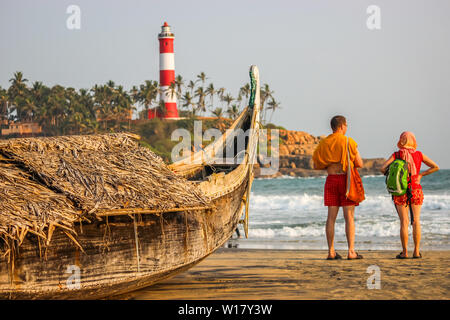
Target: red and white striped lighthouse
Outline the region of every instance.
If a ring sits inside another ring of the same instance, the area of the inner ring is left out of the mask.
[[[175,72],[174,49],[174,34],[171,32],[170,27],[165,21],[161,31],[162,32],[158,35],[160,51],[160,79],[161,99],[165,105],[166,113],[161,117],[168,118],[179,118],[177,107],[176,96],[172,94],[169,89],[170,84],[175,81]]]

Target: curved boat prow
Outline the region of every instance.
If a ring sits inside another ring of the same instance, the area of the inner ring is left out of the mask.
[[[81,220],[75,225],[79,233],[73,236],[56,226],[42,227],[46,242],[33,235],[21,238],[20,251],[11,261],[7,261],[4,254],[0,266],[0,298],[9,299],[92,299],[115,295],[143,288],[173,276],[194,266],[229,240],[239,223],[243,223],[246,236],[248,238],[249,201],[259,136],[260,94],[259,69],[255,66],[250,66],[251,92],[248,105],[224,134],[219,139],[191,157],[198,162],[191,163],[181,160],[170,165],[172,172],[164,165],[159,166],[160,171],[171,177],[171,181],[176,181],[174,188],[186,183],[186,195],[175,205],[169,206],[167,201],[160,201],[156,208],[137,206],[112,209],[108,207],[100,212],[94,208],[96,216],[82,223],[83,210],[76,208]],[[233,163],[223,163],[215,156],[231,145]],[[71,285],[71,276],[67,270],[78,270],[79,277],[75,286]],[[169,182],[155,191],[155,197],[143,197],[147,199],[155,199],[157,193],[161,194],[164,187],[168,188]],[[192,199],[200,203],[205,205],[186,205],[186,199]],[[33,181],[47,191],[45,181]],[[142,180],[143,175],[134,175]],[[241,218],[245,208],[245,218]],[[134,192],[143,192],[135,188]],[[61,191],[60,197],[66,197]],[[57,138],[63,140],[68,137]],[[240,139],[241,144],[235,142]]]

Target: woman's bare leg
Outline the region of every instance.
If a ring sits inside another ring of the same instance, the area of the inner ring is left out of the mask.
[[[407,207],[403,205],[396,205],[396,206],[400,221],[400,237],[402,245],[403,250],[402,252],[402,256],[407,257],[408,255],[407,249],[408,241],[408,236],[409,216],[408,218],[409,207]]]
[[[413,227],[413,238],[415,246],[413,256],[418,257],[420,254],[420,248],[421,234],[420,215],[421,209],[421,205],[412,205],[412,209],[414,218]]]

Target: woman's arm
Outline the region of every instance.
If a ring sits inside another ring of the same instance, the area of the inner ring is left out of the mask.
[[[390,155],[392,156],[386,161],[385,162],[380,169],[381,173],[385,174],[386,170],[391,163],[395,160],[395,156],[394,155]]]
[[[433,173],[439,170],[439,166],[433,161],[428,157],[426,155],[422,154],[423,158],[423,162],[428,166],[430,167],[429,169],[419,174],[422,177]]]

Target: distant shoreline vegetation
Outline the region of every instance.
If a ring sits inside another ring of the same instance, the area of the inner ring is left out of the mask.
[[[203,130],[214,127],[223,131],[240,113],[247,103],[250,93],[250,85],[247,83],[240,88],[235,97],[225,88],[216,88],[203,71],[197,75],[195,80],[186,80],[180,75],[176,76],[175,80],[165,92],[161,92],[158,81],[148,80],[141,84],[134,86],[128,91],[111,80],[101,85],[96,84],[90,89],[78,89],[56,85],[49,87],[38,81],[31,83],[22,72],[17,71],[9,81],[11,85],[7,89],[0,87],[0,122],[2,130],[21,124],[32,124],[40,126],[38,131],[30,135],[54,136],[59,135],[90,134],[125,131],[133,132],[142,136],[142,144],[147,146],[167,160],[171,149],[177,142],[170,141],[170,133],[177,128],[185,128],[193,132],[193,120],[203,118]],[[164,112],[164,105],[160,100],[161,93],[177,97],[179,114],[185,119],[174,122],[165,121],[157,118],[148,121],[147,117],[149,109],[156,108]],[[261,86],[262,123],[273,128],[278,127],[269,123],[275,111],[280,108],[280,104],[274,97],[274,93],[267,83]],[[2,135],[3,138],[24,136],[13,131],[7,135]],[[132,118],[133,113],[137,114],[137,119]],[[212,117],[206,120],[202,117]]]

